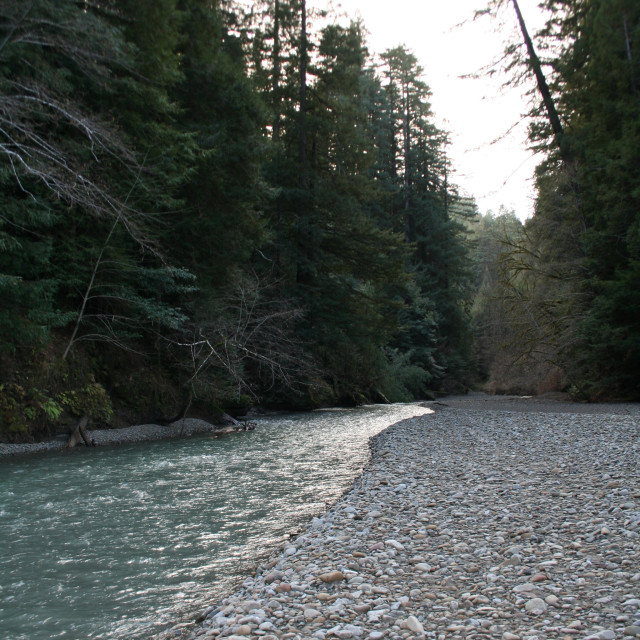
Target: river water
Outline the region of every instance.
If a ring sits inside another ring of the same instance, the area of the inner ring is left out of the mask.
[[[15,640],[147,639],[179,621],[193,620],[201,609],[235,587],[291,533],[340,497],[369,460],[368,439],[396,421],[430,412],[417,405],[376,405],[351,409],[326,410],[260,419],[257,430],[224,437],[207,436],[28,456],[0,462],[0,638]]]

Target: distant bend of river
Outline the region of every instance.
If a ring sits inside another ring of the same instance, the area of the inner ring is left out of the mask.
[[[28,456],[0,461],[0,637],[15,640],[148,639],[177,622],[193,620],[199,611],[232,589],[283,541],[286,533],[301,527],[347,489],[369,459],[368,439],[396,421],[431,412],[417,405],[376,405],[351,409],[339,409],[273,416],[259,420],[257,430],[224,437],[205,436]]]

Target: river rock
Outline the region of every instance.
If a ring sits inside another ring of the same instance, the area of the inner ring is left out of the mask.
[[[325,583],[331,583],[344,580],[345,578],[344,574],[340,571],[335,571],[326,573],[319,575],[319,579]]]
[[[486,639],[521,640],[608,640],[639,637],[640,618],[640,513],[621,507],[640,495],[640,443],[637,437],[637,411],[624,414],[490,410],[465,411],[442,407],[433,415],[406,420],[373,438],[371,463],[347,494],[286,546],[297,548],[291,556],[279,552],[262,566],[269,567],[265,576],[257,575],[221,604],[231,608],[216,625],[211,617],[202,622],[204,632],[211,630],[225,640],[235,632],[243,603],[250,599],[264,603],[255,613],[273,628],[252,626],[259,635],[267,632],[280,640],[383,640],[408,640],[416,636],[436,640]],[[625,478],[621,486],[603,488],[608,481]]]
[[[416,634],[420,635],[424,635],[424,628],[422,624],[415,616],[411,615],[400,623],[400,628],[408,630]]]
[[[282,580],[284,576],[284,575],[281,571],[273,570],[266,575],[264,579],[266,584],[270,584],[275,581],[278,580]]]
[[[543,599],[537,598],[533,598],[525,603],[525,610],[532,615],[540,615],[548,610],[548,606]]]
[[[321,616],[321,612],[315,609],[310,608],[306,608],[303,613],[305,618],[305,619],[309,620],[320,617]]]

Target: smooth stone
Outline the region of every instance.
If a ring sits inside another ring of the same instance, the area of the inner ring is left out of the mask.
[[[281,580],[284,576],[284,574],[280,571],[275,570],[267,574],[264,579],[266,584],[270,584],[275,581],[277,580]]]
[[[520,636],[509,632],[504,632],[502,636],[502,640],[520,640]]]
[[[397,550],[403,550],[405,549],[404,545],[397,541],[393,539],[385,540],[385,544],[392,547]]]
[[[632,625],[631,625],[624,628],[624,635],[627,636],[640,637],[640,626]]]
[[[424,628],[422,624],[415,616],[411,615],[400,623],[400,628],[409,630],[416,634],[420,635],[424,635]]]
[[[615,632],[611,630],[604,630],[595,634],[591,634],[582,640],[615,640],[616,636]]]
[[[320,617],[322,615],[321,612],[315,609],[311,608],[306,608],[308,609],[304,609],[303,614],[305,618],[305,619],[310,620]]]
[[[356,612],[362,614],[362,613],[366,613],[371,609],[371,605],[366,603],[362,603],[364,604],[358,604],[353,607]]]
[[[537,590],[537,587],[534,585],[529,583],[525,583],[525,584],[516,585],[512,590],[516,593],[523,593],[532,592]]]
[[[529,614],[534,615],[540,615],[545,612],[549,608],[546,602],[540,598],[533,598],[525,603],[525,609]]]
[[[275,588],[275,591],[279,593],[286,593],[290,592],[292,588],[291,585],[284,583],[280,583],[282,584],[278,584]]]
[[[320,575],[319,578],[322,581],[326,583],[331,583],[340,581],[345,579],[344,574],[340,571],[335,570],[331,572]]]
[[[388,614],[389,611],[386,609],[375,609],[367,613],[369,623],[370,622],[379,622],[380,618],[384,615]]]
[[[362,636],[364,632],[362,628],[359,626],[350,624],[346,624],[344,628],[344,631],[351,634],[351,637],[355,637],[357,638]]]

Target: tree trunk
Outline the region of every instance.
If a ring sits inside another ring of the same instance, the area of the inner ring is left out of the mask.
[[[306,0],[302,0],[301,5],[301,24],[300,47],[300,119],[299,142],[300,182],[300,188],[305,189],[307,185],[307,142],[306,119],[307,67],[307,51],[308,47],[306,21]]]
[[[626,13],[623,13],[623,25],[625,37],[625,45],[626,53],[629,64],[631,87],[632,92],[635,97],[638,92],[638,88],[636,83],[634,71],[633,59],[631,47],[631,40],[628,27],[628,23]]]
[[[517,0],[511,0],[513,6],[516,14],[521,32],[528,52],[529,64],[535,76],[538,88],[543,100],[548,119],[553,131],[556,144],[560,152],[561,157],[565,164],[569,168],[573,168],[575,164],[573,156],[564,135],[564,131],[552,96],[544,74],[542,70],[541,63],[528,32],[526,25],[518,4]]]
[[[279,0],[275,0],[274,9],[274,26],[273,63],[273,76],[272,81],[273,103],[273,128],[272,132],[273,140],[278,141],[280,136],[281,101],[280,88],[281,63],[280,56],[281,47],[280,46],[280,4]]]
[[[410,92],[408,80],[403,76],[402,83],[403,134],[404,142],[403,148],[404,156],[404,192],[403,196],[404,202],[405,235],[408,242],[414,242],[416,234],[415,231],[415,220],[413,214],[410,213],[410,186],[411,182],[410,173],[411,135],[410,126],[411,122],[410,103]]]
[[[158,417],[154,421],[162,426],[166,426],[184,419],[191,405],[193,397],[193,389],[190,387],[186,398],[181,408],[176,415],[170,418]]]

